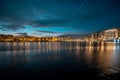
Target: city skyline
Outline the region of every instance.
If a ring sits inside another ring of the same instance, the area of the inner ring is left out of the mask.
[[[41,36],[57,36],[67,34],[79,34],[91,33],[102,30],[115,27],[119,27],[120,25],[120,10],[119,12],[120,4],[119,6],[120,2],[119,0],[78,0],[74,1],[76,0],[19,0],[21,1],[13,0],[12,1],[6,0],[2,0],[0,4],[0,34],[22,34],[27,33],[28,35]]]

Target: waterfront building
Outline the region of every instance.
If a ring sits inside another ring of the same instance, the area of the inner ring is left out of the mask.
[[[119,43],[120,39],[120,28],[114,28],[112,29],[108,29],[103,31],[97,32],[94,33],[87,36],[89,42],[90,41],[116,41],[117,42],[118,41]]]

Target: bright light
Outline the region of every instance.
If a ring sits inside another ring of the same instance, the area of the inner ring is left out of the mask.
[[[116,39],[114,39],[114,42],[116,42]]]

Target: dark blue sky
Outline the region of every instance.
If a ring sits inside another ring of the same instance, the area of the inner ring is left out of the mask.
[[[27,33],[31,35],[46,36],[52,35],[53,36],[62,34],[67,33],[89,33],[98,31],[109,28],[118,27],[120,26],[120,0],[1,0],[0,5],[0,34],[12,34],[23,33]]]

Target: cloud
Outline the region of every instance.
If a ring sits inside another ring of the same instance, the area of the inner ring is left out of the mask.
[[[47,36],[45,37],[52,36],[58,36],[63,34],[61,33],[51,31],[43,30],[36,30],[36,33],[35,31],[34,35],[41,36]]]
[[[21,31],[21,29],[25,29],[25,27],[20,25],[0,25],[0,29],[4,31],[16,31],[20,29]]]
[[[64,18],[60,19],[59,18],[59,17],[56,17],[59,19],[53,19],[53,18],[42,20],[34,21],[31,23],[30,24],[31,26],[36,27],[52,27],[60,25],[66,24],[71,20],[67,19]]]
[[[23,36],[28,36],[28,33],[15,33],[20,35]]]
[[[54,0],[19,0],[21,1],[15,0],[12,1],[8,0],[1,0],[0,5],[0,23],[3,25],[0,25],[0,30],[6,31],[7,32],[8,30],[13,31],[24,29],[25,27],[21,26],[22,25],[27,25],[32,26],[30,30],[28,29],[26,29],[30,27],[26,27],[25,31],[26,32],[33,32],[31,30],[35,28],[48,27],[55,27],[57,28],[62,27],[66,28],[67,27],[72,28],[70,27],[74,28],[73,31],[84,32],[92,32],[98,30],[100,30],[106,27],[106,25],[112,26],[116,25],[120,25],[120,9],[119,11],[120,5],[119,6],[120,0],[98,0],[100,1],[94,0]],[[69,30],[67,29],[63,30],[67,32]],[[10,24],[18,24],[16,25],[8,25]]]
[[[55,33],[57,32],[48,31],[36,30],[36,32],[47,33]]]

